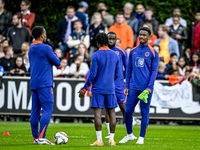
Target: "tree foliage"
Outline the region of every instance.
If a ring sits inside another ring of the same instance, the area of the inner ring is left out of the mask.
[[[46,28],[48,36],[55,44],[56,42],[55,34],[59,22],[64,16],[66,13],[66,7],[70,5],[75,6],[76,9],[78,6],[78,3],[82,0],[29,0],[32,2],[31,11],[35,13],[36,15],[35,21],[33,25],[33,26],[40,25],[44,26]],[[181,9],[182,13],[182,17],[187,20],[188,26],[193,20],[194,22],[194,15],[195,11],[200,8],[200,4],[198,0],[131,0],[128,2],[130,2],[134,4],[134,6],[141,3],[146,7],[146,6],[150,6],[154,8],[154,14],[161,25],[162,24],[164,23],[166,19],[172,16],[172,11],[174,7],[178,7]],[[93,13],[97,10],[97,6],[99,2],[103,2],[107,5],[108,12],[115,16],[116,15],[118,11],[123,11],[123,7],[126,2],[127,2],[129,1],[124,0],[113,1],[109,0],[100,0],[96,1],[92,0],[84,0],[88,2],[89,6],[88,14],[91,17]],[[13,14],[20,11],[20,6],[21,0],[7,0],[6,3],[5,8]]]

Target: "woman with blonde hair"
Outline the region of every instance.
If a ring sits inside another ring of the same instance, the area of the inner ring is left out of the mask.
[[[24,55],[28,50],[29,52],[30,46],[31,45],[27,42],[23,42],[21,48],[22,55]]]
[[[148,39],[148,44],[151,46],[153,46],[155,41],[156,41],[157,37],[153,32],[153,29],[151,24],[150,23],[146,23],[142,26],[144,27],[148,27],[151,31],[151,35],[149,41]],[[139,35],[137,38],[136,45],[134,46],[138,46],[140,44],[139,39]]]
[[[81,58],[83,58],[83,62],[87,63],[90,68],[91,62],[91,58],[89,54],[88,55],[88,51],[85,44],[81,43],[78,45],[77,54],[78,54],[84,57]]]

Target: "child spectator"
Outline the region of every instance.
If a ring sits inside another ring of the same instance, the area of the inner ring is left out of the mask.
[[[190,53],[190,49],[185,49],[184,52],[183,56],[185,57],[188,64],[189,64],[189,63],[191,60]]]
[[[3,51],[3,48],[7,46],[9,46],[8,41],[7,39],[3,39],[0,43],[0,58],[4,57],[5,55]]]
[[[70,74],[74,74],[75,75],[73,76],[78,78],[80,76],[84,76],[89,70],[89,68],[87,64],[83,62],[83,59],[81,55],[75,55],[74,58],[74,63],[71,64],[70,70]]]
[[[187,60],[183,57],[180,57],[178,61],[178,70],[180,75],[183,76],[188,76],[190,72],[190,68],[186,61]]]
[[[121,40],[118,38],[117,37],[115,44],[116,46],[121,47]]]
[[[148,39],[148,44],[151,46],[153,46],[155,41],[157,40],[157,36],[153,33],[153,29],[151,24],[149,23],[145,23],[144,22],[143,27],[146,27],[150,29],[151,31],[151,35],[149,41]],[[137,47],[140,43],[139,40],[139,36],[137,38],[136,45]]]
[[[158,53],[159,55],[160,50],[160,46],[158,45],[153,45],[153,47]],[[159,61],[163,61],[164,63],[164,57],[159,57]]]
[[[166,66],[163,61],[159,61],[159,65],[158,72],[156,79],[159,80],[163,80],[168,79],[169,75],[165,74],[165,70]]]
[[[80,45],[79,43],[77,54],[81,55],[83,59],[83,62],[87,63],[90,68],[91,63],[91,59],[90,55],[89,55],[86,47],[85,44],[81,43]]]
[[[107,33],[108,31],[107,27],[105,27],[102,23],[102,18],[100,13],[99,12],[95,12],[93,16],[94,16],[94,23],[89,26],[89,30],[88,33],[90,37],[90,55],[91,57],[93,53],[98,50],[97,44],[96,43],[95,38],[98,33],[103,32]]]
[[[53,76],[62,77],[59,75],[65,75],[69,74],[70,67],[68,65],[67,58],[62,58],[60,62],[60,66],[59,67],[53,66]]]
[[[21,48],[21,52],[23,56],[27,51],[28,53],[30,46],[30,44],[28,42],[23,42]]]
[[[175,70],[172,70],[170,75],[169,76],[169,81],[171,85],[175,85],[176,83],[180,83],[187,77],[185,76],[181,76],[180,77],[179,72],[177,69],[173,69]]]
[[[57,55],[59,59],[61,59],[63,55],[62,52],[63,51],[59,48],[55,48],[54,51]]]
[[[23,62],[23,57],[21,56],[17,56],[15,62],[14,66],[12,70],[10,70],[10,73],[13,75],[17,75],[17,76],[21,75],[25,75],[23,74],[27,71],[26,70],[25,66]]]
[[[200,67],[200,55],[198,51],[194,51],[191,56],[191,61],[189,63],[189,67],[190,65],[191,69],[196,66],[199,67]]]
[[[0,59],[0,66],[3,66],[5,72],[6,72],[10,71],[13,67],[15,62],[15,59],[13,57],[13,50],[12,46],[6,46],[8,47],[4,47],[3,50],[3,51],[5,55],[4,57]]]
[[[73,55],[74,54],[75,54],[77,50],[78,46],[80,43],[84,43],[88,49],[90,44],[89,38],[89,34],[88,36],[84,30],[82,30],[82,25],[83,27],[81,20],[79,19],[75,21],[74,22],[74,26],[75,30],[71,33],[68,39],[67,44],[70,49],[70,54],[72,54],[72,57],[70,56],[72,59]]]
[[[166,66],[165,73],[168,73],[168,75],[171,68],[172,70],[172,65],[176,65],[177,58],[177,54],[176,53],[172,53],[170,56],[170,61]]]

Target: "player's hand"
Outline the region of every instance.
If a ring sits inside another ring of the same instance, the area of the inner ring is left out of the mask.
[[[124,95],[128,96],[129,92],[129,89],[125,89],[124,91]]]
[[[79,97],[82,98],[85,96],[85,93],[81,92],[83,91],[81,90],[77,93],[79,93]]]
[[[149,95],[152,91],[150,89],[146,88],[145,91],[146,89],[149,93]]]

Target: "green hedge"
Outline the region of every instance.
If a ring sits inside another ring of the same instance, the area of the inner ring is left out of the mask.
[[[82,0],[31,0],[32,4],[31,9],[31,11],[35,13],[36,15],[35,24],[34,22],[33,26],[39,25],[43,25],[46,29],[48,35],[52,41],[56,44],[56,39],[55,35],[56,31],[59,21],[63,18],[66,13],[66,7],[70,5],[74,5],[77,9],[78,5],[78,3]],[[180,7],[180,8],[182,12],[182,17],[187,20],[188,26],[193,20],[194,22],[194,12],[198,9],[200,8],[200,2],[197,0],[165,0],[167,1],[161,0],[131,0],[128,2],[132,2],[135,6],[140,3],[144,4],[146,6],[150,6],[154,8],[154,13],[156,17],[160,24],[164,23],[166,18],[170,17],[172,15],[172,11],[174,7]],[[89,5],[89,9],[88,13],[90,17],[91,17],[93,13],[97,10],[97,6],[99,2],[103,2],[107,4],[108,12],[114,15],[119,11],[122,11],[123,9],[124,4],[129,1],[121,0],[116,1],[112,0],[113,1],[109,0],[110,1],[104,0],[100,0],[97,2],[93,0],[85,0],[87,1]],[[5,8],[13,13],[13,14],[20,11],[20,6],[21,0],[7,0],[6,3]]]

